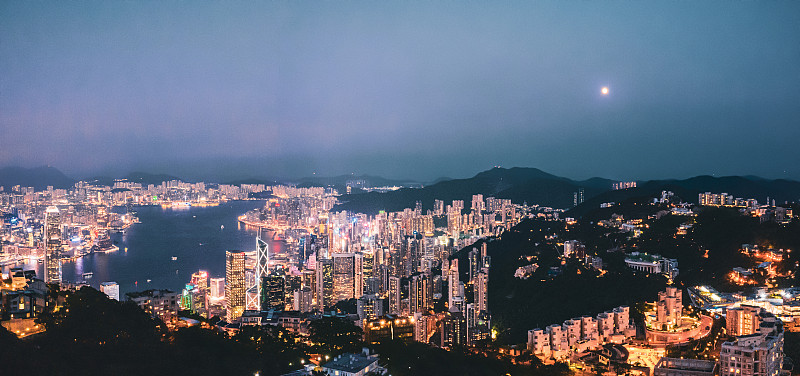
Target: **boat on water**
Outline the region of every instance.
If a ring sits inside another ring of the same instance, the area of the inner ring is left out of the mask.
[[[84,279],[91,279],[93,276],[93,272],[85,272],[87,273],[83,273],[82,275]]]
[[[177,257],[175,256],[174,255],[171,259],[173,260],[171,261],[177,261]]]
[[[224,225],[221,225],[221,230],[224,230]]]

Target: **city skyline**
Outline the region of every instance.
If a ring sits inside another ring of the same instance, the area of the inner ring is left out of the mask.
[[[796,122],[800,109],[800,23],[797,3],[557,3],[466,5],[427,3],[380,4],[344,3],[192,4],[92,3],[70,4],[34,2],[2,4],[0,59],[0,124],[5,134],[0,141],[0,165],[53,165],[73,176],[112,175],[138,170],[187,176],[237,174],[291,176],[362,174],[427,181],[443,176],[465,177],[494,166],[530,166],[578,179],[600,176],[616,179],[684,178],[697,175],[752,175],[799,180]]]

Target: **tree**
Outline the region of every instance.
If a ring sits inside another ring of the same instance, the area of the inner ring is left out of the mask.
[[[351,322],[343,318],[333,317],[324,317],[320,319],[312,321],[309,326],[310,340],[315,343],[319,352],[326,353],[357,352],[363,344],[361,339],[363,334],[362,329],[358,327]]]

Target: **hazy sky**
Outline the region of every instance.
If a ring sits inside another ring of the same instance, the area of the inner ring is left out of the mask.
[[[530,166],[577,179],[595,176],[628,179],[744,174],[800,179],[800,1],[569,1],[551,2],[403,1],[245,2],[223,1],[1,1],[0,6],[0,165],[52,165],[76,177],[100,173],[123,173],[137,169],[188,176],[289,175],[364,173],[421,179],[468,176],[492,166]],[[603,85],[611,92],[601,95]]]

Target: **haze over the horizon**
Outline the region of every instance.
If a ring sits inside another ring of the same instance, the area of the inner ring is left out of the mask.
[[[144,171],[189,177],[298,176],[354,173],[427,180],[442,176],[466,177],[496,165],[536,167],[554,174],[580,179],[596,176],[623,179],[681,178],[697,175],[757,175],[769,178],[800,178],[800,2],[625,2],[505,2],[498,4],[447,2],[195,2],[5,1],[0,6],[0,165],[52,165],[74,177]]]

